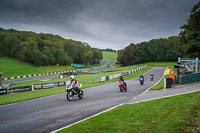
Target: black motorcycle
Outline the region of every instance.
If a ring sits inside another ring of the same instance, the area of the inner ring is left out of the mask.
[[[83,90],[78,91],[78,88],[77,90],[74,84],[70,84],[70,85],[66,87],[66,92],[67,92],[66,96],[69,101],[71,101],[72,100],[74,96],[78,96],[80,100],[81,99],[83,98],[83,93],[84,95]],[[81,83],[79,89],[80,87],[81,89],[82,85]]]

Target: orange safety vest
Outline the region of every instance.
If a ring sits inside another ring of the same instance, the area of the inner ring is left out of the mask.
[[[173,69],[170,73],[170,78],[174,80],[175,78]]]

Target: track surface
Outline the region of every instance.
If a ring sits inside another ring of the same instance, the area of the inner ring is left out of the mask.
[[[0,106],[0,132],[12,133],[25,132],[49,132],[68,125],[75,122],[95,114],[114,106],[119,104],[128,102],[132,98],[137,96],[148,89],[151,86],[159,80],[162,76],[165,68],[158,67],[153,69],[149,72],[144,75],[145,79],[144,85],[140,85],[138,78],[136,79],[126,81],[128,86],[128,92],[120,93],[117,83],[113,83],[91,88],[84,89],[84,98],[80,100],[76,98],[72,101],[67,101],[65,93],[33,100],[14,104],[4,106]],[[154,81],[150,81],[150,74],[152,71],[154,74]]]

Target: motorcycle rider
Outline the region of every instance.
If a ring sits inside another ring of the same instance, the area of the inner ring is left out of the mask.
[[[154,75],[155,74],[151,73],[150,79],[154,79]]]
[[[139,79],[142,78],[144,83],[144,76],[142,74],[139,78]]]
[[[126,81],[125,83],[124,79],[122,75],[119,77],[119,81],[123,81],[125,86],[126,86]]]
[[[71,85],[73,83],[75,86],[75,88],[79,94],[80,90],[80,85],[78,84],[78,80],[73,76],[75,75],[71,75],[70,77],[70,81]]]

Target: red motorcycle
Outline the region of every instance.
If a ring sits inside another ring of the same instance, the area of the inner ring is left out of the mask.
[[[123,81],[119,81],[118,84],[121,92],[126,91],[127,91],[127,87],[124,83]]]

